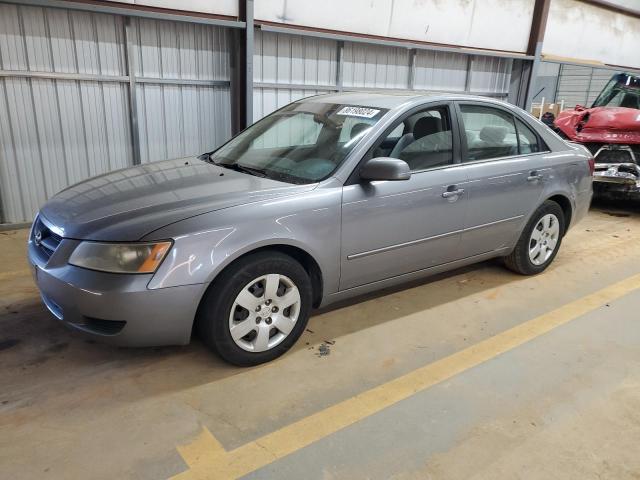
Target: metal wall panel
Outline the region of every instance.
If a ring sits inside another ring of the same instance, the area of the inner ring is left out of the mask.
[[[336,41],[295,35],[280,34],[255,30],[253,68],[254,73],[253,118],[256,121],[283,106],[301,98],[332,91],[331,86],[336,88],[338,62]],[[313,89],[314,86],[323,88]]]
[[[446,52],[424,51],[418,51],[416,54],[416,60],[414,72],[414,80],[413,84],[415,89],[441,91],[464,91],[467,78],[468,56],[464,54],[459,54]]]
[[[556,94],[558,87],[558,80],[560,64],[542,61],[539,64],[537,76],[534,80],[532,89],[534,94],[532,101],[536,103],[540,103],[544,97],[545,103],[550,102],[555,102]]]
[[[565,103],[565,108],[571,108],[576,105],[591,106],[599,94],[614,74],[621,73],[610,69],[601,69],[584,66],[562,64],[559,70],[558,79],[558,86],[555,101],[560,103],[563,99]]]
[[[337,41],[295,35],[279,34],[257,30],[255,34],[253,63],[254,69],[254,83],[271,83],[332,86],[336,85],[337,61]]]
[[[405,48],[370,45],[359,43],[345,42],[344,49],[344,65],[343,69],[344,75],[343,84],[345,88],[352,87],[378,89],[409,89],[410,55],[409,50]]]
[[[560,72],[558,83],[558,88],[556,97],[556,101],[560,102],[564,100],[565,106],[570,108],[576,105],[586,105],[588,100],[588,93],[590,88],[592,68],[588,67],[571,65],[562,65]]]
[[[136,96],[140,141],[141,159],[143,163],[191,155],[212,150],[231,137],[231,99],[229,86],[213,85],[217,81],[230,81],[230,40],[228,30],[221,27],[146,19],[134,19],[133,24],[133,52],[136,77],[170,80],[175,83],[138,83]]]
[[[426,90],[436,92],[461,92],[465,91],[507,98],[511,78],[512,60],[495,57],[475,56],[459,53],[416,50],[415,63],[411,68],[412,53],[410,49],[344,41],[342,52],[342,78],[337,79],[339,68],[338,41],[257,30],[255,38],[254,67],[254,121],[296,99],[342,89],[347,90],[367,89],[376,90],[392,89],[397,90]]]
[[[468,87],[469,92],[480,93],[504,94],[505,98],[508,94],[512,67],[512,60],[498,57],[473,56],[471,62],[470,77]]]
[[[92,176],[133,165],[133,153],[124,18],[119,16],[53,8],[44,8],[0,3],[0,70],[18,73],[0,77],[0,192],[3,209],[1,222],[22,222],[31,220],[38,207],[47,199],[67,186]],[[222,27],[141,19],[133,21],[133,60],[136,77],[143,77],[136,86],[141,158],[144,162],[190,155],[213,149],[231,136],[229,33]],[[60,78],[66,74],[100,77],[78,79]]]
[[[0,114],[2,129],[0,140],[0,183],[5,222],[31,221],[35,211],[45,200],[65,187],[86,178],[131,164],[130,132],[126,86],[122,83],[39,78],[5,77],[0,80]],[[0,4],[0,69],[30,72],[48,72],[103,75],[124,75],[123,23],[121,17],[63,10]]]
[[[613,75],[620,72],[616,72],[606,69],[600,69],[594,68],[592,72],[592,77],[587,97],[587,105],[591,106],[599,94],[606,85]]]

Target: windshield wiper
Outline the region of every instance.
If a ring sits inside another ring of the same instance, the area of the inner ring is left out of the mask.
[[[241,172],[246,173],[263,178],[268,177],[267,173],[260,169],[246,166],[235,163],[219,163],[212,160],[211,162],[216,165],[219,166]]]

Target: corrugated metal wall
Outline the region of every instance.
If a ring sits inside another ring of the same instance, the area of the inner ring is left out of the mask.
[[[301,98],[337,90],[337,41],[268,32],[255,31],[253,64],[254,70],[253,121],[255,121],[285,105]]]
[[[446,91],[457,92],[464,92],[466,84],[468,72],[468,56],[464,54],[430,51],[417,51],[416,56],[414,79],[414,88],[424,90]]]
[[[138,157],[142,163],[190,155],[215,148],[231,135],[231,35],[225,27],[69,10],[0,3],[0,152],[1,222],[28,222],[41,203],[64,187],[95,175],[133,165]],[[511,73],[511,60],[458,53],[429,51],[255,30],[253,121],[301,97],[342,90],[408,90],[449,92],[467,92],[506,97]],[[137,129],[133,131],[133,118],[137,119]]]
[[[513,60],[499,57],[473,56],[470,70],[469,91],[474,93],[483,94],[499,94],[505,98],[508,94]]]
[[[131,148],[126,88],[124,83],[19,77],[1,77],[0,108],[0,181],[5,220],[9,222],[28,221],[45,200],[66,186],[88,177],[131,164]],[[6,71],[29,72],[49,72],[117,76],[125,75],[124,51],[122,45],[123,26],[121,17],[0,4],[0,68]]]
[[[347,89],[353,87],[371,89],[409,89],[410,61],[410,51],[404,48],[380,46],[346,42],[344,46],[344,75],[343,86]]]
[[[565,107],[571,108],[577,105],[590,106],[612,76],[617,72],[607,69],[601,69],[583,66],[569,65],[562,65],[559,72],[556,98],[556,102],[565,101]]]
[[[139,118],[141,159],[143,163],[164,159],[181,157],[213,149],[231,136],[230,85],[213,85],[217,81],[230,82],[230,41],[228,31],[221,27],[146,19],[133,19],[133,49],[135,60],[135,74],[138,78],[136,97]],[[161,79],[168,83],[155,82],[151,79]]]
[[[414,90],[444,92],[467,92],[507,98],[512,66],[512,61],[508,59],[445,52],[427,51],[354,42],[331,40],[272,32],[263,32],[258,30],[255,37],[254,66],[254,121],[293,101],[307,96],[342,90]]]
[[[34,7],[0,3],[0,191],[3,209],[1,222],[21,222],[31,220],[38,207],[48,198],[67,186],[95,175],[132,165],[134,157],[129,104],[129,86],[124,17],[60,9]],[[228,33],[224,29],[208,26],[134,19],[135,76],[143,77],[137,87],[138,122],[140,127],[140,154],[143,162],[183,156],[214,148],[230,136],[229,49]],[[160,79],[163,83],[153,83],[153,79]]]

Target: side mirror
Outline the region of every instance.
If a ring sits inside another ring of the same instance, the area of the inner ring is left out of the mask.
[[[411,175],[410,169],[408,165],[405,161],[399,159],[387,157],[378,157],[367,161],[360,171],[360,178],[371,181],[382,180],[393,181],[406,180],[410,179]]]

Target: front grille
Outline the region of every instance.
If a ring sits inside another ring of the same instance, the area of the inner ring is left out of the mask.
[[[63,238],[56,234],[42,222],[39,216],[36,220],[32,230],[32,235],[31,239],[34,244],[41,254],[47,258],[50,258],[58,247],[62,239]]]

